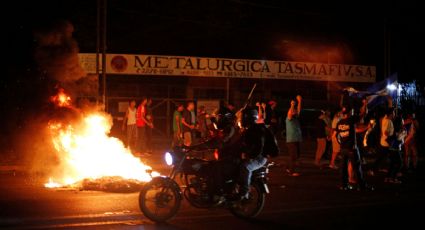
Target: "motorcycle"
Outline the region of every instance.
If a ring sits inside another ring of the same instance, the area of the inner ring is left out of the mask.
[[[146,217],[155,222],[165,222],[173,218],[177,213],[184,197],[192,206],[199,208],[209,208],[222,207],[228,210],[235,216],[241,218],[252,218],[257,216],[262,210],[264,206],[266,194],[270,192],[267,184],[269,168],[275,164],[272,162],[253,172],[251,179],[251,184],[248,199],[233,199],[237,197],[239,185],[236,180],[237,175],[227,175],[222,186],[222,194],[219,195],[225,199],[217,206],[216,202],[211,202],[211,188],[209,188],[211,175],[210,170],[218,162],[214,160],[205,160],[192,153],[196,151],[189,148],[176,148],[171,152],[165,153],[165,160],[168,165],[173,167],[169,176],[164,176],[156,177],[142,187],[139,196],[139,205],[140,209]],[[175,181],[178,174],[182,180],[181,186]]]

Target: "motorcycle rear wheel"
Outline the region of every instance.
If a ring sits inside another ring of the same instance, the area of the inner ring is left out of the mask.
[[[249,198],[246,200],[239,201],[235,203],[235,204],[231,206],[230,211],[234,216],[241,218],[253,218],[259,215],[263,209],[264,207],[266,194],[260,189],[259,185],[255,184],[250,185]]]
[[[164,181],[152,181],[144,185],[139,195],[139,205],[140,209],[146,217],[155,222],[165,222],[173,218],[177,213],[179,209],[181,204],[180,191],[171,184]]]

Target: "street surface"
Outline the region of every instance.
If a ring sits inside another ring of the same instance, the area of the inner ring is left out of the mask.
[[[425,211],[425,179],[423,170],[416,173],[404,175],[402,184],[391,184],[383,183],[385,173],[379,173],[373,177],[367,176],[368,182],[376,187],[374,192],[340,191],[340,170],[333,170],[326,167],[319,168],[313,165],[313,155],[309,153],[301,158],[301,175],[297,177],[291,177],[283,173],[283,166],[286,156],[281,156],[274,159],[279,165],[271,169],[270,176],[271,193],[267,196],[265,208],[258,218],[254,220],[243,220],[235,218],[225,209],[202,210],[191,207],[185,200],[177,216],[166,225],[157,225],[143,216],[138,207],[138,193],[111,193],[95,191],[81,191],[69,189],[46,189],[41,186],[45,182],[40,178],[21,173],[5,172],[0,173],[0,229],[7,229],[237,229],[358,229],[407,227],[424,224]],[[169,169],[162,163],[162,153],[157,152],[147,160],[153,167],[165,175]]]

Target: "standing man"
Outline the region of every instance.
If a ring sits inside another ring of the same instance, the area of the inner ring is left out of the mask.
[[[127,130],[126,135],[127,133],[127,146],[132,152],[136,150],[137,136],[136,115],[136,102],[135,100],[131,100],[128,108],[124,117],[122,125],[122,129],[123,131]]]
[[[182,120],[182,113],[184,109],[184,108],[183,104],[178,104],[176,109],[173,114],[173,141],[172,146],[180,146],[182,143],[183,138],[182,125],[181,118]]]
[[[343,157],[342,174],[342,183],[341,190],[350,190],[353,188],[349,183],[349,177],[348,173],[349,169],[349,162],[351,162],[352,168],[356,175],[359,186],[359,190],[373,190],[373,188],[366,185],[366,183],[363,177],[362,167],[361,166],[359,150],[357,144],[356,133],[360,133],[363,132],[369,128],[369,126],[360,127],[358,122],[359,118],[354,116],[354,109],[343,108],[343,116],[341,120],[337,123],[337,138],[340,144],[341,149],[341,153]]]
[[[265,111],[267,112],[268,110],[270,114],[267,116],[266,117],[266,124],[269,124],[272,131],[276,138],[280,138],[280,134],[279,136],[280,130],[280,115],[278,111],[277,110],[277,102],[273,100],[272,100],[268,102],[270,109]]]
[[[337,135],[336,137],[337,131],[337,126],[338,122],[342,119],[342,113],[343,112],[339,111],[334,115],[334,117],[332,121],[332,135],[331,139],[332,143],[332,154],[329,166],[329,168],[333,169],[337,169],[337,167],[335,164],[336,159],[338,155],[340,152],[340,145],[337,139]]]
[[[411,160],[412,164],[412,169],[416,171],[418,159],[417,142],[416,135],[417,137],[417,131],[419,127],[419,122],[415,119],[414,114],[408,114],[406,119],[404,123],[405,128],[407,132],[407,135],[405,139],[405,149],[404,162],[404,166],[405,170],[408,170],[410,166],[410,161],[408,160]]]
[[[148,154],[152,154],[152,137],[154,125],[153,124],[152,104],[152,99],[150,98],[147,99],[146,110],[146,120],[148,121],[146,129],[146,151]]]
[[[192,132],[196,127],[196,118],[194,110],[194,102],[188,102],[187,105],[186,109],[182,112],[182,117],[181,122],[182,120],[184,146],[191,146],[193,142],[192,137]]]
[[[319,167],[321,166],[320,163],[320,161],[322,157],[325,152],[326,148],[326,136],[327,138],[326,131],[326,127],[325,114],[322,110],[320,116],[316,120],[315,124],[316,128],[316,135],[317,145],[315,159],[315,165]]]
[[[197,122],[198,120],[198,131],[200,132],[200,136],[202,140],[208,139],[209,133],[207,126],[207,119],[209,116],[206,111],[204,105],[200,105],[198,109]]]
[[[372,167],[372,170],[369,171],[369,174],[373,176],[378,170],[382,161],[386,160],[389,156],[389,149],[390,145],[389,140],[394,134],[394,125],[392,121],[394,117],[394,113],[393,108],[388,108],[385,112],[385,116],[381,119],[380,124],[381,131],[380,134],[380,145],[377,158],[376,159]]]
[[[296,100],[291,100],[289,109],[287,113],[286,124],[286,140],[290,159],[288,163],[288,167],[286,171],[289,175],[294,176],[299,176],[299,173],[294,171],[297,160],[300,155],[300,147],[302,140],[302,135],[301,128],[299,120],[300,113],[302,108],[302,97],[299,95],[297,95]]]
[[[146,118],[147,111],[146,110],[147,99],[148,98],[144,97],[141,102],[138,108],[137,109],[136,118],[136,122],[138,134],[138,141],[139,145],[138,148],[139,154],[146,150],[146,126],[148,125],[152,125]]]
[[[401,150],[404,143],[405,136],[407,134],[402,125],[403,121],[401,115],[398,113],[397,117],[393,111],[392,114],[387,114],[382,121],[381,132],[382,130],[382,135],[386,135],[386,143],[388,144],[388,148],[384,146],[381,139],[381,145],[388,150],[386,150],[390,161],[390,163],[387,176],[384,181],[390,183],[400,184],[401,182],[397,177],[398,174],[402,166]],[[384,122],[388,122],[388,124],[384,124]]]

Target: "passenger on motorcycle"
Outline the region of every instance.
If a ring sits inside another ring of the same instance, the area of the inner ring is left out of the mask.
[[[242,119],[241,124],[243,129],[242,140],[242,152],[241,156],[242,162],[240,166],[240,182],[239,199],[247,199],[249,194],[249,189],[251,180],[252,172],[262,167],[266,164],[267,160],[266,153],[264,152],[265,148],[266,141],[267,135],[267,129],[264,123],[257,122],[258,116],[258,111],[255,109],[247,108],[242,111]]]

